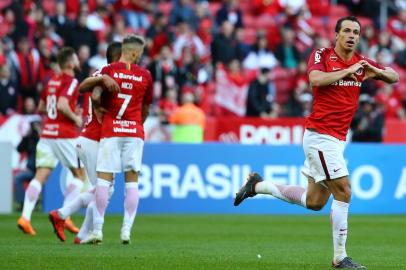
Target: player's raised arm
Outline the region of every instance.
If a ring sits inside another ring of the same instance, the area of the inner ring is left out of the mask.
[[[353,74],[358,70],[363,67],[360,60],[360,62],[356,63],[348,68],[346,69],[341,70],[332,72],[326,72],[318,70],[312,70],[309,74],[309,79],[310,83],[314,86],[326,86],[331,84],[343,78],[348,77],[353,78],[355,81],[355,78]]]

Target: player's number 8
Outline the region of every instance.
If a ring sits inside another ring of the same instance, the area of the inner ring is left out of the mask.
[[[124,99],[124,101],[116,117],[117,119],[121,119],[130,101],[132,97],[131,95],[123,94],[122,93],[118,93],[118,98]]]
[[[49,118],[51,119],[55,119],[57,118],[56,97],[55,95],[50,95],[48,96],[47,97],[47,113]]]

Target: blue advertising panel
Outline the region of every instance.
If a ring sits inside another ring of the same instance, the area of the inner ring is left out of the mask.
[[[139,180],[140,202],[139,213],[201,213],[303,214],[312,212],[301,207],[277,200],[270,196],[262,195],[247,200],[238,207],[233,207],[233,198],[249,172],[256,171],[266,179],[277,183],[306,186],[307,180],[300,172],[305,158],[301,146],[286,146],[219,144],[184,145],[180,144],[145,144],[142,172]],[[406,213],[406,145],[358,144],[349,144],[345,153],[349,169],[353,195],[351,205],[351,213],[373,214],[378,213]],[[60,166],[52,175],[44,190],[43,210],[48,211],[62,206],[62,196],[60,185]],[[122,213],[124,192],[123,175],[119,174],[116,178],[115,191],[108,208],[108,213]],[[329,213],[331,207],[327,206],[320,213]]]

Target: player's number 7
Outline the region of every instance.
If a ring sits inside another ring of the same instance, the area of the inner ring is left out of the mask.
[[[133,96],[125,94],[119,93],[118,94],[118,98],[124,99],[123,104],[122,104],[120,109],[116,117],[117,119],[121,119],[130,101],[132,97]]]

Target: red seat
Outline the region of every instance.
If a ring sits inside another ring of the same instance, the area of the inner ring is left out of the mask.
[[[254,28],[243,28],[243,34],[244,42],[247,44],[251,45],[255,43],[256,42],[257,30]]]
[[[256,18],[253,16],[249,14],[245,14],[247,15],[243,15],[243,19],[244,27],[249,28],[255,28],[256,26]]]
[[[172,9],[172,2],[160,2],[158,6],[158,10],[164,14],[165,16],[169,16],[170,13]]]
[[[215,16],[218,11],[221,7],[221,3],[217,3],[213,2],[215,3],[209,3],[209,7],[208,8],[211,16]]]
[[[257,29],[263,29],[265,30],[276,25],[275,19],[271,16],[269,14],[265,14],[263,15],[255,18],[256,24]]]
[[[343,17],[350,15],[348,10],[345,6],[341,5],[330,5],[330,16]]]

